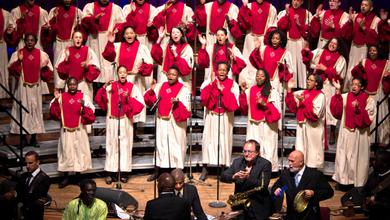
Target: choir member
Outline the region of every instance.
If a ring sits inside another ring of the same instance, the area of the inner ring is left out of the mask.
[[[248,116],[246,140],[256,140],[260,145],[260,155],[272,163],[272,171],[276,173],[279,169],[278,164],[278,121],[281,119],[280,100],[278,92],[272,88],[270,81],[270,77],[268,73],[265,69],[259,69],[256,74],[256,85],[251,86],[247,91],[246,87],[246,83],[244,82],[240,85],[241,89],[241,93],[239,97],[240,109],[243,114]]]
[[[326,44],[331,38],[340,38],[342,35],[341,30],[343,26],[348,20],[348,13],[344,12],[340,7],[342,0],[329,0],[329,10],[323,10],[323,5],[321,4],[317,7],[316,12],[311,21],[310,26],[310,33],[313,38],[319,38],[317,48],[323,48]]]
[[[331,111],[334,116],[342,121],[338,138],[335,162],[335,172],[332,178],[339,183],[345,185],[354,184],[355,187],[362,187],[367,181],[369,169],[370,149],[370,125],[376,114],[376,108],[374,99],[364,92],[364,81],[360,78],[354,78],[352,82],[351,92],[340,94],[340,83],[336,82],[334,84],[337,89],[336,93],[331,100]]]
[[[100,71],[99,61],[97,56],[93,50],[87,46],[83,46],[83,33],[80,31],[75,31],[72,35],[72,46],[66,47],[62,50],[55,65],[55,69],[57,70],[54,74],[54,85],[57,90],[61,89],[65,90],[65,81],[71,77],[76,79],[78,83],[78,88],[83,94],[87,96],[92,100],[93,98],[93,89],[92,82],[100,75]]]
[[[326,145],[325,128],[325,96],[322,92],[323,84],[322,78],[318,75],[310,74],[307,78],[307,90],[300,90],[293,93],[292,89],[294,85],[293,80],[289,81],[287,90],[288,90],[285,100],[286,104],[291,111],[296,114],[297,121],[295,149],[303,152],[305,156],[305,163],[308,167],[321,169],[324,165],[324,149]]]
[[[202,173],[199,179],[203,182],[207,176],[207,168],[208,164],[213,165],[218,165],[216,161],[219,161],[219,165],[225,166],[229,166],[231,162],[231,158],[233,141],[233,133],[234,111],[238,109],[238,104],[239,88],[238,84],[231,79],[227,77],[230,67],[228,63],[222,62],[217,64],[216,79],[204,81],[201,87],[201,103],[205,108],[204,128],[202,140],[202,162],[203,166]],[[219,149],[219,156],[218,153],[218,147]]]
[[[67,92],[59,93],[57,90],[54,94],[55,97],[52,101],[50,107],[50,114],[52,118],[61,122],[60,137],[58,143],[58,171],[63,172],[65,177],[59,185],[59,188],[63,188],[69,184],[68,173],[73,172],[79,173],[92,168],[92,163],[89,140],[86,125],[91,124],[95,121],[95,117],[94,112],[95,108],[90,97],[79,90],[78,89],[78,82],[76,78],[71,77],[67,79]]]
[[[222,62],[228,63],[231,67],[228,73],[228,78],[236,78],[246,66],[245,59],[239,49],[233,44],[229,42],[228,37],[228,33],[225,28],[221,28],[216,31],[216,43],[210,44],[207,45],[207,41],[205,37],[199,35],[199,40],[202,45],[198,52],[198,62],[200,67],[205,68],[205,74],[204,79],[207,80],[214,81],[215,77],[217,74],[217,63]]]
[[[114,79],[115,74],[112,67],[111,63],[104,59],[102,55],[102,51],[103,52],[108,40],[108,33],[113,31],[116,24],[124,22],[124,17],[121,8],[117,5],[113,3],[108,0],[97,0],[93,2],[86,4],[83,10],[83,15],[82,24],[83,28],[89,32],[87,43],[88,46],[95,51],[99,58],[101,74],[99,76],[94,82],[104,83],[108,82]]]
[[[203,34],[206,33],[207,20],[207,16],[206,12],[205,7],[206,0],[201,0],[198,2],[200,3],[196,5],[196,10],[195,8],[193,19],[195,23],[198,32]]]
[[[0,83],[9,90],[9,75],[7,66],[8,62],[7,49],[7,43],[10,47],[6,34],[9,33],[13,32],[13,29],[11,25],[9,25],[10,19],[12,19],[10,13],[4,9],[0,8],[0,52],[2,55],[0,59]],[[0,88],[0,99],[8,97],[8,96],[4,90]]]
[[[36,138],[36,133],[45,133],[44,122],[43,124],[42,101],[42,80],[46,82],[52,80],[53,72],[53,68],[48,55],[43,51],[35,47],[38,38],[32,34],[25,34],[24,41],[25,46],[13,53],[10,59],[8,67],[10,74],[14,75],[18,80],[18,86],[15,93],[15,97],[26,107],[29,112],[22,110],[22,126],[26,129],[29,134],[31,134],[30,145],[37,147],[39,147]],[[19,126],[16,122],[11,121],[10,128],[11,128],[10,133],[18,134],[20,133]],[[12,116],[19,120],[19,105],[14,102],[12,110]],[[26,139],[25,134],[23,131],[24,139]]]
[[[128,70],[125,66],[119,66],[117,69],[118,81],[112,81],[108,82],[102,87],[98,91],[95,97],[95,101],[103,111],[107,111],[106,124],[106,158],[104,170],[108,172],[105,182],[110,185],[115,179],[115,172],[119,171],[124,172],[119,181],[126,183],[129,177],[129,173],[132,169],[132,157],[133,137],[134,131],[133,126],[134,118],[144,109],[144,101],[141,93],[137,86],[127,80]],[[119,162],[120,167],[117,166]]]
[[[359,77],[365,79],[366,85],[364,88],[365,92],[373,98],[375,102],[382,100],[384,97],[390,93],[390,66],[389,61],[385,59],[385,57],[383,53],[378,46],[369,46],[368,49],[367,57],[359,62],[359,64],[354,67],[351,72],[353,77],[358,78]],[[382,144],[389,144],[390,140],[390,120],[388,117],[378,128],[378,142]],[[378,122],[382,121],[385,115],[389,113],[388,104],[385,100],[380,106],[377,113],[378,115]],[[375,137],[375,132],[371,136],[371,143],[376,142]],[[371,130],[377,125],[374,123],[371,124]]]
[[[285,10],[281,11],[278,15],[278,21],[277,26],[283,31],[287,32],[288,40],[286,48],[292,55],[293,71],[294,76],[293,77],[297,82],[297,88],[305,88],[305,81],[307,77],[306,69],[305,65],[301,62],[302,58],[300,51],[303,49],[306,40],[308,36],[308,25],[311,19],[311,13],[307,10],[302,7],[303,0],[292,0],[292,8],[289,3],[285,5]]]
[[[315,74],[320,75],[323,81],[323,88],[322,90],[326,97],[332,97],[335,93],[335,88],[333,85],[333,80],[341,81],[345,78],[346,68],[347,65],[345,59],[341,53],[342,48],[341,41],[337,38],[331,38],[325,45],[322,49],[316,49],[312,52],[307,46],[301,51],[303,59],[303,61],[308,67],[313,69]],[[331,130],[329,144],[335,144],[335,135],[337,120],[332,115],[330,111],[330,98],[326,98],[326,124],[331,126]]]
[[[147,77],[151,76],[153,69],[153,61],[148,48],[138,40],[138,38],[133,27],[129,26],[125,26],[121,35],[121,42],[114,43],[115,37],[114,33],[110,31],[107,44],[102,54],[104,58],[110,62],[116,62],[120,66],[125,66],[128,71],[127,74],[127,80],[136,86],[137,86],[142,95],[145,92],[146,88],[149,88],[150,84],[146,84],[147,82],[146,76]],[[146,119],[146,108],[144,108],[140,114],[133,118],[135,122],[142,121],[143,123]]]
[[[243,55],[245,60],[249,60],[249,56],[255,47],[255,41],[258,40],[263,43],[267,30],[271,27],[275,27],[277,24],[277,11],[273,5],[264,0],[256,0],[248,4],[248,0],[244,0],[239,12],[237,19],[242,28],[246,30],[246,34],[243,49]],[[248,62],[247,67],[243,69],[242,73],[240,75],[240,82],[246,82],[248,86],[256,84],[255,80],[257,69]]]
[[[179,70],[179,81],[185,85],[191,91],[191,76],[193,65],[193,51],[191,46],[187,42],[185,37],[185,33],[182,27],[173,27],[171,29],[169,42],[164,47],[161,43],[164,37],[164,33],[162,28],[159,29],[159,37],[156,43],[152,46],[151,53],[152,57],[156,63],[160,65],[158,74],[157,78],[157,82],[162,83],[167,81],[167,74],[170,67],[174,64]]]
[[[156,114],[157,119],[156,120],[156,165],[154,174],[149,177],[147,181],[151,181],[158,177],[159,169],[162,168],[179,168],[183,169],[185,160],[187,141],[186,137],[187,119],[191,117],[190,108],[191,103],[190,102],[191,92],[184,84],[179,81],[180,68],[174,65],[168,69],[167,76],[167,82],[159,83],[157,85],[154,79],[151,87],[144,95],[145,103],[149,106],[155,105],[158,99]]]

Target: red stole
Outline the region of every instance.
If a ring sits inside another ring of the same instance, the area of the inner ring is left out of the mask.
[[[214,46],[212,54],[213,73],[214,72],[217,70],[217,64],[220,62],[224,62],[231,63],[230,58],[230,53],[229,48],[231,49],[233,48],[233,44],[229,43],[229,44],[220,45],[217,43],[215,43]]]
[[[4,17],[2,9],[0,7],[0,42],[1,42],[3,38],[4,22]]]
[[[294,39],[299,39],[301,38],[301,34],[297,25],[294,18],[297,17],[300,24],[300,27],[303,28],[305,24],[306,18],[306,9],[302,8],[294,9],[292,6],[289,10],[289,18],[290,28],[288,32],[288,34],[289,38]]]
[[[275,73],[278,67],[278,62],[280,62],[284,56],[286,50],[280,47],[279,47],[275,49],[273,47],[267,46],[266,45],[264,52],[264,61],[266,61],[265,65],[264,66],[268,73],[269,73],[271,81],[274,80],[275,75],[277,75]]]
[[[166,33],[171,33],[172,28],[173,28],[179,25],[182,21],[182,16],[183,18],[185,4],[181,2],[176,2],[167,9],[166,10]]]
[[[171,111],[173,106],[171,101],[172,99],[177,97],[183,86],[183,84],[179,82],[174,83],[176,84],[171,85],[170,86],[168,82],[164,82],[161,87],[159,93],[159,97],[161,97],[160,101],[158,105],[158,115],[160,118],[169,119]]]
[[[163,72],[168,72],[169,68],[174,64],[175,60],[175,58],[173,54],[171,49],[171,45],[169,43],[166,47],[163,66]],[[177,44],[174,43],[173,45],[176,47],[176,51],[178,55],[179,57],[185,47],[189,44],[186,43],[180,44],[181,43]]]
[[[327,49],[323,49],[318,63],[320,64],[321,63],[324,65],[328,68],[334,68],[335,65],[340,56],[340,54],[336,51],[332,52]],[[326,78],[326,76],[323,71],[316,71],[316,74],[319,74],[324,81]]]
[[[25,33],[31,33],[35,35],[37,35],[39,30],[40,12],[40,7],[34,4],[32,8],[30,8],[24,4],[20,6],[20,8],[21,14],[26,13],[26,15],[24,18],[24,23]]]
[[[70,47],[69,48],[69,56],[68,61],[70,66],[70,70],[69,74],[70,76],[75,78],[79,81],[81,81],[83,79],[84,75],[84,69],[81,65],[81,63],[86,61],[88,56],[88,47],[86,46],[82,46],[78,48],[74,46]]]
[[[134,20],[136,25],[134,30],[137,35],[141,35],[146,34],[147,30],[147,26],[149,18],[150,12],[150,5],[149,3],[145,3],[141,6],[140,6],[136,4],[136,8],[134,12],[131,13],[135,13]]]
[[[348,129],[353,129],[357,128],[357,126],[355,122],[355,107],[352,106],[352,102],[356,100],[357,100],[359,104],[358,108],[362,110],[365,110],[367,102],[368,97],[369,97],[366,93],[362,92],[361,92],[357,95],[356,95],[351,92],[349,92],[347,96],[346,104],[345,109],[345,127],[350,128]]]
[[[302,123],[306,122],[306,119],[304,115],[302,107],[303,108],[304,108],[312,110],[314,105],[313,104],[314,99],[321,93],[321,90],[312,89],[310,90],[304,90],[302,94],[302,95],[304,98],[303,102],[304,104],[303,106],[301,105],[298,106],[298,109],[296,115],[298,123]]]
[[[68,92],[66,92],[62,93],[61,98],[61,112],[62,124],[64,128],[72,129],[77,128],[79,127],[81,120],[81,112],[82,108],[81,101],[83,98],[83,93],[78,91],[73,95],[72,95]]]
[[[264,2],[260,4],[257,3],[257,1],[253,1],[251,5],[252,19],[252,32],[257,35],[263,35],[265,32],[266,24],[268,20],[268,18],[270,7],[270,3],[266,2]]]
[[[384,69],[387,63],[387,60],[376,60],[374,61],[370,59],[366,59],[364,64],[364,68],[366,73],[365,75],[367,78],[367,85],[365,89],[365,90],[370,93],[375,93],[377,92],[381,82],[384,71]]]
[[[218,29],[223,27],[224,25],[225,19],[225,15],[227,15],[229,11],[231,4],[230,2],[226,1],[223,5],[219,5],[217,1],[214,1],[211,7],[210,18],[210,24],[209,28],[211,33],[216,34],[216,33]]]
[[[22,65],[23,71],[23,79],[24,83],[32,85],[38,84],[40,79],[40,68],[41,54],[39,49],[35,48],[31,51],[29,51],[25,48],[23,48],[22,50],[21,48],[23,55]]]
[[[128,71],[132,71],[134,64],[138,51],[139,46],[140,44],[138,40],[136,40],[131,44],[126,43],[128,42],[122,42],[120,46],[119,57],[119,65],[124,65],[127,69]]]
[[[70,6],[69,10],[64,10],[66,9],[62,6],[60,7],[58,7],[58,14],[56,18],[58,27],[59,27],[57,37],[62,40],[69,40],[71,37],[72,32],[73,28],[74,20],[76,16],[76,7],[72,6]]]
[[[328,40],[334,37],[334,29],[333,29],[329,26],[326,23],[327,20],[333,20],[333,24],[336,26],[339,26],[339,22],[343,13],[343,11],[339,9],[335,10],[326,10],[323,17],[322,22],[322,28],[321,37]]]
[[[264,121],[265,119],[265,114],[263,109],[259,108],[259,105],[257,101],[258,98],[262,99],[263,101],[267,103],[268,102],[268,98],[263,97],[261,93],[264,87],[262,84],[262,86],[258,86],[256,85],[251,87],[249,95],[249,104],[251,116],[250,121],[257,122]]]
[[[126,116],[124,108],[125,103],[127,99],[124,95],[127,91],[128,97],[130,97],[132,93],[133,85],[131,82],[126,82],[123,84],[117,81],[116,81],[111,84],[111,90],[109,102],[110,114],[111,117],[120,118]],[[120,113],[119,110],[118,105],[121,100],[122,102],[122,110]],[[118,93],[118,89],[119,87],[119,91]]]
[[[363,45],[365,44],[367,40],[366,39],[365,32],[361,30],[360,25],[361,24],[359,24],[362,19],[365,19],[365,25],[366,29],[370,29],[371,24],[375,17],[375,14],[371,12],[369,12],[365,17],[362,13],[358,13],[358,14],[355,18],[353,26],[353,37],[352,41],[357,45]]]
[[[224,81],[220,81],[220,83],[224,88],[224,90],[226,90],[230,92],[233,86],[233,80],[226,77]],[[213,112],[217,114],[220,112],[220,114],[223,114],[225,111],[225,107],[224,109],[222,105],[219,111],[218,106],[218,100],[215,105]],[[217,80],[219,79],[215,79],[213,86],[217,87]],[[218,99],[218,97],[217,96],[217,101]],[[220,98],[222,99],[222,97]],[[222,100],[220,101],[222,102]]]
[[[110,23],[112,11],[113,5],[110,1],[107,6],[103,7],[96,1],[95,3],[94,1],[94,6],[93,15],[95,16],[99,14],[99,13],[103,13],[103,16],[100,17],[99,22],[99,27],[98,31],[101,32],[107,31]]]

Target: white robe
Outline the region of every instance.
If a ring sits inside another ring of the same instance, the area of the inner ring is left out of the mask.
[[[4,39],[0,39],[0,52],[2,55],[0,58],[0,83],[9,90],[9,81],[8,64],[7,49],[7,45]],[[4,29],[0,31],[5,32],[9,23],[10,18],[11,20],[10,14],[9,12],[5,10],[0,8],[0,13],[2,13],[4,19],[4,23],[3,25]],[[0,89],[0,99],[8,97],[7,93],[1,88]]]
[[[348,93],[342,94],[343,100],[343,112],[337,144],[337,148],[335,162],[335,172],[332,178],[336,181],[342,184],[354,184],[355,187],[360,187],[364,185],[368,177],[370,153],[370,141],[369,128],[351,130],[345,127],[345,109]],[[370,120],[375,120],[376,110],[375,102],[370,96],[367,100],[366,109],[368,113]]]
[[[60,137],[58,143],[58,171],[65,172],[80,172],[85,171],[92,168],[92,162],[90,148],[89,140],[87,132],[86,126],[80,123],[78,129],[74,131],[65,131],[62,127],[60,130]],[[95,111],[95,108],[91,100],[88,96],[84,94],[83,97],[84,102],[84,106],[88,107]],[[57,100],[61,106],[62,101],[62,97]],[[54,98],[51,103],[51,105],[54,101]]]
[[[298,123],[296,130],[296,138],[295,149],[303,152],[305,160],[305,165],[312,168],[317,168],[321,169],[324,165],[324,150],[325,128],[324,124],[325,122],[324,118],[325,114],[325,95],[321,92],[313,101],[313,111],[319,118],[317,122],[311,122],[307,120],[305,123]],[[303,93],[303,89],[294,93],[299,95]],[[298,100],[294,97],[297,104]]]
[[[104,59],[102,55],[108,40],[108,33],[113,30],[115,24],[124,22],[124,17],[121,8],[117,5],[113,3],[111,15],[109,25],[107,31],[100,32],[96,35],[88,35],[87,45],[95,51],[98,56],[100,63],[101,73],[99,77],[94,81],[96,82],[105,83],[109,81],[114,79],[115,71],[113,73],[113,68],[110,62]],[[84,6],[83,12],[83,16],[85,17],[93,15],[94,7],[94,3],[89,3]]]
[[[276,173],[279,169],[278,163],[278,124],[277,122],[270,124],[265,121],[265,120],[258,123],[250,120],[251,116],[250,105],[250,89],[245,90],[248,106],[248,120],[247,129],[246,140],[252,139],[257,141],[260,145],[260,156],[268,160],[272,163],[272,171]],[[272,89],[271,88],[271,92],[269,96],[268,101],[274,105],[279,112],[281,112],[280,100],[280,96],[276,90]]]
[[[183,169],[186,157],[187,143],[186,131],[187,127],[187,121],[180,122],[176,122],[171,111],[169,119],[165,119],[157,117],[156,134],[156,156],[157,160],[155,165],[162,168],[179,168]],[[190,111],[191,105],[191,92],[187,87],[183,86],[176,97],[181,101],[188,111]],[[159,94],[162,84],[160,83],[156,85],[154,90],[155,94]]]
[[[118,144],[118,125],[120,122],[120,135],[119,139],[120,143],[120,170],[123,172],[130,172],[132,169],[132,159],[133,137],[134,132],[133,128],[133,120],[128,118],[126,116],[118,120],[117,118],[112,118],[110,111],[111,106],[109,100],[108,106],[108,110],[106,120],[106,152],[105,171],[114,172],[118,172]],[[142,95],[137,87],[133,85],[131,96],[144,105],[144,100]],[[111,85],[107,86],[106,88],[108,99],[110,100]]]
[[[43,118],[42,105],[42,80],[39,80],[38,84],[31,87],[24,84],[22,77],[20,77],[18,85],[15,93],[15,97],[26,107],[29,112],[28,114],[22,109],[22,124],[25,129],[31,134],[41,133],[45,133]],[[40,58],[40,64],[41,68],[44,67],[43,64],[48,61],[48,66],[51,71],[53,71],[53,67],[50,61],[48,54],[41,50]],[[19,105],[14,102],[12,110],[12,116],[20,122],[19,111]],[[18,134],[20,133],[19,126],[12,120],[10,126],[11,128],[10,133]],[[18,51],[13,53],[9,62],[9,66],[18,60]],[[23,130],[23,134],[25,133]]]
[[[211,111],[205,109],[204,118],[204,127],[202,141],[202,163],[204,164],[217,165],[218,156],[219,156],[219,164],[221,165],[230,166],[231,160],[233,141],[234,112],[225,112],[219,116]],[[235,100],[238,104],[239,88],[238,84],[234,82],[231,90],[235,96],[236,100]],[[201,86],[201,90],[210,84],[210,80],[205,80]],[[220,149],[220,154],[218,155],[218,137],[219,135]],[[218,131],[218,124],[221,127]]]

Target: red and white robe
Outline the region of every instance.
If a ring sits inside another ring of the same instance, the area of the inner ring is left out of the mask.
[[[58,99],[53,99],[50,105],[50,114],[52,118],[61,122],[60,137],[58,143],[58,171],[65,172],[82,172],[92,168],[92,163],[89,140],[87,132],[86,125],[91,124],[95,121],[95,117],[94,112],[95,108],[90,98],[81,92],[79,91],[72,95],[67,92],[62,93]],[[82,106],[82,102],[84,103],[84,107]]]
[[[340,95],[341,94],[337,94],[332,97],[331,106],[332,114],[341,121],[337,145],[335,164],[335,172],[332,178],[339,183],[347,185],[352,184],[356,187],[360,187],[364,185],[367,180],[369,169],[370,147],[370,125],[374,119],[376,114],[376,110],[375,101],[370,96],[363,92],[356,95],[351,92]],[[352,106],[352,101],[357,101],[360,105],[356,108]]]
[[[105,171],[114,172],[118,172],[118,158],[120,161],[120,170],[123,172],[130,172],[132,169],[132,153],[134,128],[133,125],[134,119],[145,107],[143,97],[138,88],[130,82],[126,82],[122,84],[116,81],[105,87],[101,87],[97,93],[94,100],[99,106],[103,110],[107,111],[106,124],[106,152]],[[120,123],[120,134],[119,139],[120,143],[118,143],[118,127]],[[121,100],[122,106],[121,112],[118,106]],[[118,156],[118,146],[120,146],[120,160]]]
[[[246,140],[254,139],[260,144],[260,155],[272,163],[272,171],[276,173],[279,169],[278,162],[278,121],[280,120],[281,116],[280,100],[279,95],[273,88],[268,97],[264,97],[261,93],[265,86],[254,85],[239,96],[240,109],[243,114],[248,116]],[[263,106],[258,104],[258,99],[263,100],[266,104]]]
[[[218,153],[218,135],[219,137],[220,151],[219,160],[221,165],[230,166],[233,142],[233,133],[234,111],[238,109],[238,104],[239,88],[238,84],[231,79],[227,78],[223,81],[219,83],[225,88],[220,92],[217,87],[217,78],[212,82],[209,80],[204,81],[201,87],[201,104],[205,107],[204,126],[202,141],[202,163],[213,165],[217,165]],[[218,108],[218,98],[221,94],[221,109]]]
[[[9,12],[5,10],[0,8],[0,53],[3,54],[0,58],[0,83],[4,86],[9,90],[9,83],[8,62],[8,57],[6,56],[7,52],[7,43],[5,40],[4,35],[9,23],[10,19],[12,19]],[[0,99],[8,97],[6,93],[2,88],[0,91]]]
[[[156,101],[158,96],[161,98],[158,104],[156,114],[157,119],[156,132],[156,159],[157,157],[156,166],[164,168],[179,168],[183,169],[185,163],[187,144],[186,132],[187,126],[187,120],[191,115],[190,108],[191,92],[184,84],[177,82],[171,86],[167,81],[163,83],[158,83],[154,90],[148,89],[144,95],[145,102],[148,106],[152,106]],[[172,99],[178,99],[179,103],[172,105]]]
[[[14,52],[12,55],[8,65],[9,73],[13,75],[17,78],[19,78],[17,88],[15,92],[15,97],[28,109],[29,114],[22,110],[23,127],[31,134],[41,133],[45,133],[44,122],[43,124],[42,101],[42,81],[50,81],[53,76],[53,67],[47,54],[42,50],[35,48],[31,51],[28,51],[25,47]],[[10,127],[11,127],[10,133],[20,134],[19,127],[14,121],[11,121]],[[19,106],[15,103],[13,104],[12,113],[13,117],[19,120]],[[21,50],[23,54],[23,59],[19,61],[18,56],[19,50]]]
[[[301,90],[293,93],[291,92],[287,93],[285,100],[286,104],[291,111],[296,114],[297,121],[296,136],[295,149],[304,153],[305,163],[308,167],[315,168],[324,168],[324,152],[326,144],[325,129],[325,96],[321,90],[311,89],[313,90]],[[304,101],[300,101],[294,96],[298,94],[304,97]]]

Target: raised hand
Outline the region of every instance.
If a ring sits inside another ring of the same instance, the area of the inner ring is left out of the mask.
[[[319,4],[316,10],[316,12],[315,16],[319,17],[322,12],[324,11],[323,8],[323,4]]]
[[[151,83],[150,87],[153,91],[155,89],[156,85],[157,84],[155,79],[153,79]]]
[[[178,54],[176,50],[177,49],[175,45],[171,45],[170,48],[175,58],[176,57],[178,56]]]
[[[200,43],[201,43],[202,47],[203,50],[206,46],[206,41],[207,43],[205,36],[204,36],[200,34],[198,34],[198,38]]]
[[[336,93],[339,94],[340,94],[340,90],[341,86],[339,81],[337,80],[332,80],[332,83],[333,85],[336,89]]]
[[[158,32],[159,36],[157,40],[158,45],[159,44],[163,38],[164,36],[164,28],[162,25],[160,28],[159,26]]]
[[[290,15],[289,14],[289,12],[290,4],[285,4],[285,8],[286,16]]]
[[[240,86],[242,93],[244,93],[247,88],[246,89],[246,85],[247,87],[246,82],[242,82]]]
[[[254,44],[256,49],[259,49],[261,45],[261,43],[260,39],[256,36],[254,38]]]
[[[349,21],[352,22],[353,22],[355,12],[351,6],[349,9],[348,15],[349,13]]]
[[[113,31],[109,31],[108,34],[108,41],[112,43],[116,42],[115,41],[115,33]]]

